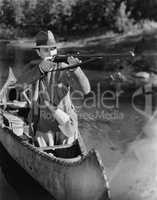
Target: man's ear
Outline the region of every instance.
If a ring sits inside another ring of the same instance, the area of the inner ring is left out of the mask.
[[[40,54],[40,50],[38,49],[36,49],[36,51],[39,57],[42,56]]]

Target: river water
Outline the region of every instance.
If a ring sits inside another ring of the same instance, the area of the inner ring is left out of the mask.
[[[117,164],[123,157],[127,149],[128,145],[138,137],[141,132],[143,126],[145,122],[145,119],[139,110],[143,109],[144,105],[143,101],[138,105],[138,109],[135,109],[133,105],[131,96],[125,95],[125,91],[119,91],[118,87],[119,96],[115,91],[105,92],[109,90],[108,88],[104,88],[104,82],[102,83],[98,80],[94,80],[95,83],[99,83],[92,87],[93,95],[87,98],[82,104],[78,106],[78,102],[75,102],[77,108],[79,112],[79,122],[80,130],[88,149],[94,148],[98,150],[100,154],[108,176],[110,178],[114,169]],[[0,147],[0,194],[0,200],[32,200],[36,199],[41,200],[43,199],[46,200],[52,199],[48,193],[44,190],[30,177],[10,158],[2,147]],[[10,61],[4,56],[7,54],[6,49],[6,44],[3,42],[0,48],[0,85],[2,86],[5,81],[8,74],[9,65],[13,67],[14,71],[19,72],[22,68],[22,58],[19,52],[15,55],[15,62]],[[91,74],[94,74],[95,79],[101,76],[99,71],[85,71],[89,79],[93,81],[93,78],[91,79]],[[109,95],[111,96],[106,96],[105,100],[102,100],[104,95]],[[103,87],[98,87],[102,84]]]

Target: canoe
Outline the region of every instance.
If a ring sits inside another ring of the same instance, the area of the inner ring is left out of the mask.
[[[109,186],[105,172],[99,153],[93,149],[89,151],[85,150],[83,141],[81,135],[72,145],[58,145],[50,147],[37,147],[26,137],[21,134],[21,130],[17,133],[17,126],[15,129],[11,128],[5,121],[5,126],[3,123],[0,128],[0,141],[3,146],[13,159],[30,175],[45,189],[57,200],[110,200],[110,195]],[[5,111],[2,116],[3,116],[5,120],[6,115],[14,115],[9,113],[9,111]]]

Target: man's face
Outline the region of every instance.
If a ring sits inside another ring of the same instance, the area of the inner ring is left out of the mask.
[[[43,59],[52,58],[52,59],[55,58],[56,54],[57,56],[57,48],[56,47],[53,47],[49,48],[39,48],[37,51],[38,55]]]

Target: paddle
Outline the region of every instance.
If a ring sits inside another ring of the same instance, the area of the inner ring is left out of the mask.
[[[16,83],[16,79],[11,67],[9,67],[9,74],[7,79],[5,83],[0,91],[0,100],[1,104],[4,103],[2,104],[6,105],[6,94],[8,87]]]

